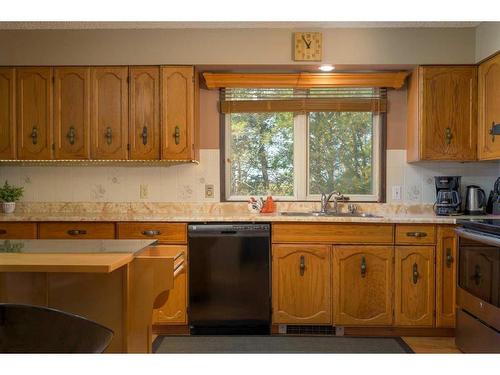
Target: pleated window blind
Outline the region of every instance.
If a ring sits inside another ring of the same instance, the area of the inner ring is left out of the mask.
[[[221,113],[244,113],[267,112],[366,112],[381,113],[387,111],[387,88],[334,87],[336,88],[311,88],[307,89],[295,88],[221,88],[221,94],[220,109]]]

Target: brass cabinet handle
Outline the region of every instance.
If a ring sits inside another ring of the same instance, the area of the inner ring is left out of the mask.
[[[38,138],[38,131],[36,126],[33,126],[32,131],[30,136],[32,139],[32,144],[35,145],[37,144]]]
[[[66,137],[71,145],[74,145],[75,142],[76,132],[75,128],[72,125],[69,129],[67,134]]]
[[[177,126],[175,127],[174,136],[175,143],[177,146],[180,142],[180,130],[179,126]]]
[[[453,137],[452,132],[450,127],[447,127],[445,130],[445,140],[447,145],[451,144],[451,141]]]
[[[452,249],[448,248],[446,250],[446,264],[448,268],[450,268],[453,262],[453,258],[451,254],[451,250]]]
[[[476,285],[479,285],[481,281],[482,276],[480,267],[479,265],[475,265],[475,271],[473,275],[472,274],[472,279],[474,279]]]
[[[67,233],[70,235],[83,235],[87,234],[87,231],[85,230],[75,229],[72,229],[67,231]]]
[[[112,141],[112,128],[107,126],[105,136],[107,144],[110,145],[111,145]]]
[[[141,137],[142,137],[142,141],[143,145],[146,145],[148,141],[148,130],[147,126],[144,126],[142,130]]]
[[[0,235],[7,234],[7,230],[4,229],[0,229]]]
[[[146,236],[154,236],[159,235],[162,233],[158,230],[146,230],[142,231],[142,234]]]
[[[361,264],[360,271],[361,277],[365,278],[367,269],[366,261],[365,257],[363,256],[361,260]]]
[[[406,235],[408,237],[422,238],[427,236],[427,233],[423,232],[407,232]]]
[[[413,266],[413,283],[416,284],[417,284],[419,276],[418,267],[417,263],[414,263]]]
[[[300,266],[299,264],[300,275],[303,276],[305,271],[305,257],[302,255],[300,258]]]

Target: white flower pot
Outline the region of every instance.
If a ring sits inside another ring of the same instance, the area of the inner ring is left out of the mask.
[[[16,204],[16,202],[2,202],[3,212],[7,214],[12,213],[14,212]]]

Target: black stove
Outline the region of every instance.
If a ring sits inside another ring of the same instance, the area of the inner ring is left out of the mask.
[[[494,235],[500,236],[500,219],[488,219],[461,219],[457,220],[457,224],[461,224],[464,228],[486,233]]]

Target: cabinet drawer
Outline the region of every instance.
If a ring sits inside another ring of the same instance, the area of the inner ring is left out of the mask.
[[[313,224],[301,223],[278,223],[272,225],[272,243],[319,243],[342,244],[346,243],[381,244],[391,244],[393,241],[393,225],[389,224],[361,224],[317,223]]]
[[[64,223],[41,223],[39,226],[39,238],[42,239],[115,239],[115,232],[114,223],[97,223],[75,222],[66,222]]]
[[[0,239],[36,239],[37,233],[36,223],[0,223]]]
[[[118,223],[117,230],[118,228],[118,238],[123,239],[156,239],[161,243],[172,243],[183,244],[187,243],[187,223]]]
[[[436,242],[435,239],[436,230],[434,225],[417,225],[413,224],[409,225],[402,225],[396,225],[396,231],[395,240],[396,244],[409,244],[413,245],[418,244],[433,244]]]

